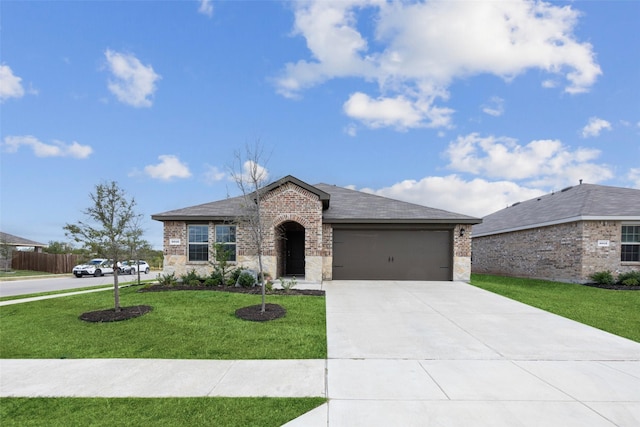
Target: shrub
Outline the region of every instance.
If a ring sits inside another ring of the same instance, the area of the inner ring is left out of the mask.
[[[224,277],[221,271],[216,269],[216,270],[212,271],[212,272],[209,277],[205,280],[205,285],[208,286],[215,286],[224,285]]]
[[[602,285],[611,285],[615,283],[614,277],[613,276],[611,272],[611,271],[606,270],[608,271],[602,271],[594,273],[590,276],[590,279],[594,281],[596,283]]]
[[[220,281],[212,277],[207,277],[204,282],[204,284],[206,287],[210,287],[217,286],[220,284]]]
[[[271,293],[273,290],[273,282],[269,280],[265,282],[265,293]]]
[[[240,267],[232,270],[227,279],[226,283],[228,286],[232,286],[236,284],[238,280],[239,277],[244,270],[244,268]]]
[[[169,273],[171,274],[162,275],[158,275],[158,284],[164,286],[174,286],[177,284],[177,280],[175,276],[175,273]]]
[[[237,282],[240,286],[245,287],[252,287],[256,284],[256,280],[253,274],[252,274],[248,272],[241,272],[239,275]]]
[[[619,283],[626,286],[636,286],[640,285],[640,271],[630,271],[632,272],[622,273],[618,276],[618,283]]]
[[[201,280],[200,276],[198,274],[195,270],[196,269],[192,269],[191,271],[181,277],[182,282],[185,284],[193,286],[196,281],[198,282],[197,285],[199,285]]]
[[[281,286],[285,293],[288,293],[291,289],[295,287],[297,283],[295,276],[290,280],[286,281],[282,278],[279,279],[280,281]]]

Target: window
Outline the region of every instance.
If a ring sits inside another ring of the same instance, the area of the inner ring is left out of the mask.
[[[622,230],[621,261],[640,262],[640,225],[623,225]]]
[[[216,235],[216,243],[221,243],[225,250],[229,251],[230,255],[228,261],[236,261],[236,227],[231,225],[216,225],[215,229]]]
[[[188,261],[208,261],[209,244],[208,243],[208,225],[188,225]]]

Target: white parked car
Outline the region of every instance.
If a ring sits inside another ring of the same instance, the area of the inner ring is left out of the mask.
[[[109,259],[96,258],[89,261],[88,263],[75,266],[72,271],[72,272],[76,277],[80,278],[86,275],[92,275],[96,277],[106,274],[114,273],[113,264]]]
[[[135,274],[139,271],[146,274],[150,272],[150,267],[146,261],[140,260],[137,261],[133,260],[122,262],[122,266],[120,268],[120,274]]]

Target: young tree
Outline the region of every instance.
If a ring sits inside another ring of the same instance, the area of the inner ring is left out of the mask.
[[[141,225],[142,217],[141,215],[136,215],[130,222],[125,234],[126,244],[126,252],[129,260],[134,260],[138,262],[143,254],[147,253],[151,248],[151,244],[142,238],[143,232]],[[140,285],[140,269],[138,265],[136,265],[137,280]]]
[[[76,224],[66,224],[64,228],[67,236],[80,243],[108,256],[114,264],[114,295],[115,311],[120,311],[120,308],[117,265],[127,246],[130,228],[140,216],[134,212],[135,202],[134,198],[129,198],[116,182],[95,185],[95,191],[89,194],[91,202],[90,207],[83,211],[89,221],[80,221]]]
[[[248,233],[251,241],[255,245],[258,262],[258,276],[261,287],[262,300],[261,313],[265,313],[265,285],[263,263],[263,253],[266,225],[261,210],[261,204],[264,188],[268,178],[267,170],[260,163],[265,161],[262,147],[258,141],[253,147],[245,146],[245,153],[236,151],[234,166],[231,171],[231,176],[242,193],[244,200],[243,206],[244,214],[239,220]]]

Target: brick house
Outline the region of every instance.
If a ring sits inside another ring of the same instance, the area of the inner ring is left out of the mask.
[[[261,213],[265,227],[265,242],[263,246],[264,269],[274,277],[293,276],[309,281],[382,279],[397,280],[459,280],[468,281],[470,277],[471,226],[482,221],[477,218],[387,198],[326,184],[309,185],[291,175],[264,187],[261,199]],[[232,263],[257,270],[257,254],[254,239],[250,238],[244,208],[245,198],[241,196],[152,215],[152,219],[164,222],[164,272],[181,275],[193,270],[204,276],[211,271],[216,242],[222,244],[232,253]]]
[[[473,228],[472,245],[472,272],[478,273],[537,278],[564,282],[585,283],[594,272],[608,270],[616,274],[640,269],[640,190],[589,184],[582,184],[516,204],[484,217],[482,224]]]

